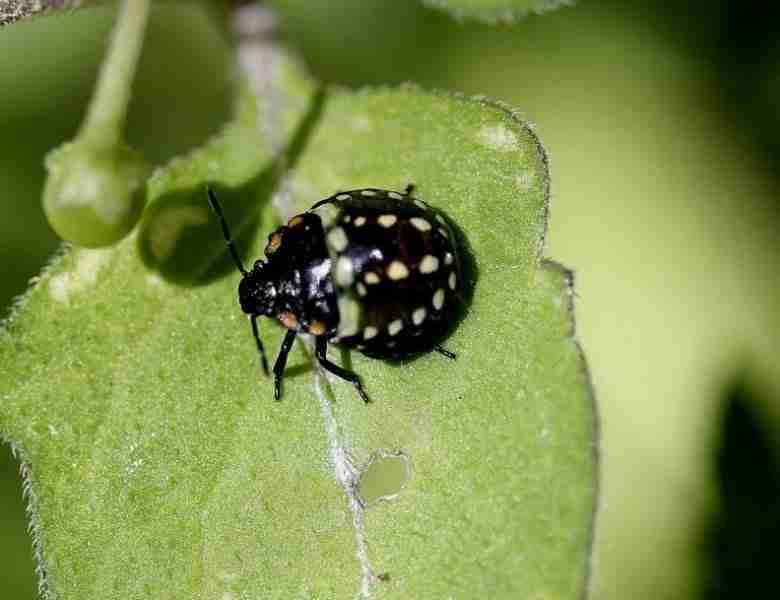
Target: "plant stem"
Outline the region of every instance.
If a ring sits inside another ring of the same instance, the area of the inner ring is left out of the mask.
[[[121,143],[124,123],[131,94],[131,87],[143,41],[151,0],[123,0],[119,12],[107,55],[101,67],[97,83],[85,120],[77,137],[98,147],[111,148]]]

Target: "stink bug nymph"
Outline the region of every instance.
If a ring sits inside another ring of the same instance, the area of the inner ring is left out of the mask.
[[[324,369],[353,384],[364,401],[370,401],[358,375],[335,364],[327,359],[328,343],[340,344],[374,358],[403,359],[432,349],[452,359],[455,355],[437,345],[456,318],[463,280],[454,231],[442,215],[413,195],[413,185],[402,193],[371,188],[340,192],[318,202],[269,235],[264,259],[256,260],[250,272],[245,269],[236,250],[220,206],[212,189],[208,188],[209,203],[220,221],[230,255],[243,276],[238,287],[239,302],[243,311],[248,314],[264,371],[268,374],[268,365],[257,327],[257,317],[264,316],[277,319],[287,330],[273,369],[276,400],[281,397],[281,382],[288,354],[297,335],[303,333],[315,336],[315,357]]]

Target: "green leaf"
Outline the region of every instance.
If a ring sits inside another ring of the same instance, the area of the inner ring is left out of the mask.
[[[444,11],[448,13],[457,19],[471,19],[491,23],[513,23],[530,14],[537,14],[542,13],[573,4],[573,0],[421,0],[424,5]]]
[[[275,203],[285,217],[335,190],[369,185],[398,189],[415,182],[422,198],[445,211],[463,230],[474,262],[473,302],[446,346],[459,354],[455,364],[434,353],[404,364],[391,364],[331,349],[332,354],[361,374],[374,402],[364,406],[352,386],[319,373],[302,343],[290,355],[283,402],[272,402],[272,381],[262,378],[249,327],[236,304],[237,274],[196,278],[199,285],[182,285],[162,267],[156,275],[141,258],[143,230],[111,249],[68,251],[42,276],[0,338],[0,432],[17,446],[28,468],[35,532],[48,587],[60,598],[292,598],[427,598],[462,597],[581,598],[587,582],[596,480],[594,406],[582,355],[573,337],[570,275],[541,258],[549,186],[546,159],[532,130],[503,106],[407,88],[328,93],[320,98],[313,127],[285,154],[296,169],[276,186]],[[259,217],[260,229],[247,256],[260,256],[277,209],[266,202]],[[262,322],[261,333],[268,348],[277,348],[283,332],[275,323]],[[263,168],[221,181],[221,191],[235,192]],[[191,192],[203,167],[197,155],[175,167],[183,173],[191,164]],[[174,237],[170,257],[188,244],[182,235]],[[165,196],[161,177],[158,202],[176,201],[176,195]]]

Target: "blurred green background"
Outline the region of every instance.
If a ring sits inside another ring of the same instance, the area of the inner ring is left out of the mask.
[[[321,79],[353,86],[407,81],[500,99],[519,109],[535,125],[552,158],[553,196],[547,255],[576,270],[578,332],[590,365],[602,419],[602,475],[592,590],[594,599],[746,598],[773,588],[770,577],[780,545],[780,367],[776,356],[780,333],[780,112],[780,10],[773,2],[639,0],[587,2],[500,28],[458,22],[409,0],[274,0],[284,41],[301,52],[312,72]],[[86,106],[111,22],[111,11],[100,8],[13,25],[0,32],[0,306],[7,307],[58,247],[39,206],[45,152],[73,135]],[[154,11],[127,126],[129,141],[157,164],[200,143],[227,118],[233,76],[227,44],[197,4],[166,4]],[[5,445],[0,458],[0,586],[6,598],[32,599],[35,585],[17,466]]]

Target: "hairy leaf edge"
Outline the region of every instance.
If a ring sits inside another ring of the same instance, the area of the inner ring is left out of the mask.
[[[570,327],[567,337],[567,342],[572,343],[579,358],[581,372],[586,388],[586,393],[591,407],[593,439],[591,448],[594,471],[594,482],[593,500],[590,519],[588,526],[588,545],[584,579],[582,588],[581,599],[586,600],[590,598],[593,584],[594,551],[598,518],[600,509],[601,479],[601,426],[599,408],[594,383],[583,346],[577,335],[577,324],[575,314],[575,272],[553,259],[543,258],[539,268],[556,272],[563,276],[565,288],[564,292],[566,301],[565,310],[568,316]]]

